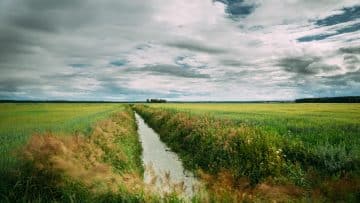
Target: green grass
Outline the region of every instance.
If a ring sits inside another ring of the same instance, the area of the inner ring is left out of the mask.
[[[114,104],[29,104],[12,104],[0,104],[0,173],[1,177],[6,177],[18,170],[21,164],[16,154],[19,152],[31,136],[31,135],[49,132],[60,135],[70,135],[78,133],[87,134],[91,132],[93,124],[100,120],[107,118],[112,114],[123,110],[124,105]],[[9,189],[9,183],[6,183],[4,178],[3,179],[0,184],[0,189],[3,191]]]
[[[178,153],[188,168],[195,169],[201,168],[206,172],[215,175],[225,169],[234,177],[235,182],[245,176],[253,185],[270,179],[278,183],[289,183],[297,185],[307,190],[319,188],[322,195],[333,201],[342,200],[353,200],[359,197],[359,193],[354,193],[354,189],[359,191],[360,143],[360,104],[149,104],[150,108],[140,105],[134,107],[143,117],[160,135],[162,140]],[[141,156],[141,147],[136,132],[134,116],[129,107],[121,104],[0,104],[0,193],[11,200],[24,201],[52,201],[56,200],[67,201],[144,201],[144,198],[150,201],[160,201],[159,197],[141,193],[128,193],[126,183],[119,194],[106,194],[96,196],[80,183],[71,179],[65,179],[66,187],[59,188],[54,186],[59,177],[45,170],[45,175],[36,170],[32,168],[25,168],[16,156],[16,152],[21,151],[32,135],[50,133],[62,137],[81,133],[89,137],[89,149],[80,152],[89,155],[74,157],[80,160],[72,163],[90,162],[87,156],[100,156],[96,160],[102,164],[110,164],[116,175],[129,173],[142,174]],[[345,184],[338,193],[332,181],[339,180]],[[100,121],[109,122],[109,118],[120,126],[112,127]],[[94,123],[101,127],[104,131],[94,132]],[[174,195],[165,200],[179,201],[178,197]],[[10,179],[18,173],[22,176],[18,180]],[[102,155],[96,155],[97,150],[104,151]],[[114,135],[103,139],[110,132]],[[59,179],[64,180],[62,174]],[[220,196],[220,200],[225,196]]]
[[[19,147],[23,146],[31,135],[50,131],[54,133],[70,133],[79,132],[87,134],[91,131],[92,124],[98,120],[103,119],[121,108],[120,104],[0,104],[0,170],[7,170],[13,167],[17,162],[12,155]]]
[[[141,145],[139,141],[134,114],[129,105],[121,104],[0,104],[0,147],[1,151],[0,158],[0,202],[142,202],[146,201],[155,202],[163,201],[168,202],[180,202],[180,198],[173,194],[163,198],[146,190],[142,180],[143,168],[141,157]]]
[[[265,132],[279,135],[287,139],[298,140],[302,142],[306,148],[319,156],[342,156],[340,157],[332,157],[335,159],[340,158],[345,159],[349,157],[360,159],[360,129],[360,104],[153,104],[150,106],[179,110],[201,115],[209,115],[216,118],[224,118],[232,120],[238,123],[244,123],[259,128]],[[336,169],[336,163],[329,163],[327,167]]]
[[[144,117],[145,121],[159,133],[162,140],[168,144],[172,149],[179,153],[188,168],[197,170],[199,168],[214,175],[224,170],[229,171],[237,183],[242,177],[248,177],[253,185],[270,180],[284,184],[288,183],[297,185],[305,190],[315,191],[317,187],[323,196],[327,197],[331,200],[352,200],[360,195],[357,191],[360,189],[359,183],[360,171],[360,104],[206,104],[162,104],[136,105],[135,109]],[[343,181],[345,185],[337,196],[330,197],[338,181]]]

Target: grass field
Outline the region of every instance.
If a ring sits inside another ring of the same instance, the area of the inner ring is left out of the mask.
[[[134,200],[143,198],[142,194],[143,188],[141,179],[142,175],[141,148],[136,131],[136,126],[133,113],[128,106],[116,104],[1,104],[0,117],[0,127],[1,153],[0,162],[1,178],[0,187],[1,201],[9,202],[20,201],[24,202],[33,201],[39,202],[60,201],[70,202],[75,201],[89,202],[96,201],[109,201]]]
[[[8,168],[12,168],[17,161],[11,154],[18,148],[25,144],[30,136],[36,133],[50,132],[61,134],[61,133],[65,134],[77,132],[88,134],[91,130],[92,126],[97,120],[104,119],[112,113],[119,111],[120,105],[118,104],[0,104],[0,143],[2,143],[0,146],[0,171],[7,170]]]
[[[245,123],[260,128],[266,132],[278,134],[287,138],[298,139],[310,146],[318,148],[323,145],[324,150],[345,150],[346,155],[347,153],[360,158],[360,122],[360,104],[152,104],[152,106],[179,110],[201,115],[209,115],[218,118],[225,118],[233,120],[239,123]]]
[[[310,201],[356,201],[360,196],[360,104],[202,104],[164,104],[134,105],[132,109],[137,111],[151,127],[157,131],[164,142],[180,155],[185,166],[194,171],[205,184],[207,192],[205,198],[199,194],[194,197],[193,201],[236,201],[245,200],[254,201],[268,200],[287,201],[291,200]],[[106,202],[129,201],[164,201],[179,202],[179,198],[175,193],[162,199],[151,191],[151,185],[144,185],[142,178],[141,145],[137,134],[134,113],[128,104],[44,104],[0,104],[0,200],[11,202],[18,201],[26,202],[31,201],[39,202],[58,201],[70,202],[75,201],[87,202],[100,201]]]
[[[151,104],[147,106],[136,106],[137,110],[153,128],[157,130],[165,142],[182,155],[184,161],[191,168],[196,169],[200,168],[209,173],[216,174],[226,169],[236,181],[245,176],[253,183],[262,183],[270,178],[276,182],[290,183],[305,189],[320,190],[325,197],[332,199],[340,198],[359,199],[359,191],[360,149],[360,104],[203,104]],[[338,189],[335,185],[342,181],[343,186],[342,191],[334,195]]]
[[[202,115],[208,115],[218,118],[225,118],[233,120],[239,123],[245,123],[255,127],[260,128],[264,131],[282,136],[286,138],[297,139],[303,142],[309,148],[315,150],[319,150],[323,153],[336,154],[360,158],[360,122],[360,104],[159,104],[155,104],[154,107],[160,107],[185,111],[195,114]],[[341,158],[346,159],[346,157]]]

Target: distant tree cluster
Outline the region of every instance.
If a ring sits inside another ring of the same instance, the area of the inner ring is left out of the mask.
[[[168,102],[164,99],[147,99],[146,102],[149,103],[165,103]]]
[[[314,98],[310,98],[298,99],[294,101],[297,103],[360,103],[360,96],[349,96],[347,97],[332,97]]]

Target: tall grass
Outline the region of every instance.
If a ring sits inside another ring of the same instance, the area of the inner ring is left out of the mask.
[[[142,173],[141,146],[138,140],[133,112],[128,107],[117,105],[106,106],[102,105],[96,106],[88,105],[56,105],[35,105],[35,109],[47,109],[51,112],[37,110],[46,114],[37,116],[31,115],[35,111],[21,112],[25,109],[19,110],[18,115],[22,115],[17,120],[27,120],[26,118],[37,119],[32,123],[24,123],[23,128],[18,122],[16,128],[25,129],[29,125],[29,133],[34,132],[33,137],[27,134],[12,145],[18,149],[15,157],[19,161],[12,165],[3,167],[1,177],[1,200],[10,202],[17,201],[77,201],[130,200],[139,200],[143,198]],[[30,126],[38,122],[43,128],[33,131]],[[29,136],[30,139],[24,148],[23,144]],[[61,118],[54,117],[58,112]],[[14,120],[14,118],[8,118],[4,121]],[[8,147],[4,142],[1,147]],[[94,125],[95,120],[102,119]],[[6,157],[11,154],[1,154]],[[56,122],[61,125],[56,127]],[[64,118],[70,118],[67,122]],[[47,120],[45,115],[49,116]]]
[[[294,161],[299,161],[306,165],[311,165],[322,170],[327,174],[335,174],[345,170],[358,171],[360,166],[360,129],[360,104],[153,104],[150,106],[169,109],[173,109],[198,115],[205,115],[216,118],[224,119],[228,119],[236,123],[236,125],[247,125],[258,129],[267,134],[273,134],[279,137],[282,137],[285,143],[283,149],[287,155],[287,159],[291,159]]]
[[[248,176],[253,184],[257,183],[265,178],[269,176],[276,175],[281,171],[284,164],[284,159],[278,146],[279,140],[275,137],[269,136],[254,128],[244,125],[236,126],[230,121],[219,121],[210,117],[193,116],[189,114],[180,112],[151,108],[144,106],[136,106],[135,109],[144,117],[146,121],[158,131],[162,139],[176,150],[182,154],[185,159],[187,164],[192,168],[200,168],[215,175],[223,169],[227,169],[231,171],[235,178],[240,178],[244,176]]]
[[[57,105],[49,107],[48,116],[57,114],[56,109],[64,109],[70,111],[59,114],[62,118],[69,117],[69,121],[64,122],[60,119],[49,117],[48,123],[39,116],[30,116],[35,111],[21,112],[28,108],[20,110],[19,115],[25,114],[27,118],[32,118],[42,122],[42,129],[28,131],[33,135],[26,135],[21,142],[16,143],[16,151],[13,156],[18,160],[15,165],[6,167],[1,176],[0,202],[160,202],[179,202],[183,200],[175,193],[170,193],[164,196],[154,193],[150,185],[143,184],[143,167],[141,159],[141,146],[138,136],[134,113],[128,105],[108,105],[89,106],[81,104],[73,105]],[[36,106],[41,109],[47,109],[48,105]],[[61,126],[56,126],[56,122],[69,124]],[[29,123],[29,130],[34,123]],[[9,120],[12,118],[3,117]],[[16,126],[21,129],[21,125]],[[6,143],[1,145],[6,147]]]
[[[32,134],[48,132],[68,134],[77,132],[78,133],[89,134],[91,130],[92,124],[98,120],[103,119],[121,108],[121,106],[117,104],[0,104],[0,173],[7,171],[15,166],[18,162],[16,157],[12,156],[14,151],[18,150],[28,139]]]
[[[352,110],[346,110],[348,116],[342,114],[336,115],[336,108],[328,117],[325,110],[329,111],[331,108],[327,107],[321,108],[321,105],[303,110],[298,107],[289,105],[275,105],[259,106],[259,110],[250,105],[244,105],[244,116],[240,104],[234,111],[232,116],[225,116],[221,109],[221,105],[217,104],[213,113],[207,105],[187,105],[158,104],[147,106],[139,105],[135,106],[136,111],[158,132],[163,140],[179,153],[188,167],[194,169],[201,169],[216,176],[224,171],[230,172],[235,187],[244,177],[249,179],[251,185],[256,185],[260,183],[269,181],[281,184],[293,184],[310,191],[320,190],[322,195],[329,197],[329,192],[337,187],[336,183],[340,181],[347,182],[348,187],[340,193],[335,198],[351,200],[358,197],[360,188],[358,147],[359,139],[359,121],[354,119],[359,116]],[[311,116],[311,111],[321,111],[323,118],[316,114]],[[231,114],[231,110],[224,104],[225,114]],[[276,109],[271,109],[268,107],[278,107],[278,113]],[[348,108],[360,108],[355,105]],[[254,110],[253,114],[246,108]],[[344,110],[344,105],[340,109]],[[331,120],[332,116],[336,119]]]

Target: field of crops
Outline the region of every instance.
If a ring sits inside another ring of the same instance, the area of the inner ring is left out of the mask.
[[[257,184],[271,180],[272,183],[291,184],[297,186],[305,191],[312,190],[307,195],[315,195],[317,190],[324,198],[353,200],[359,198],[360,142],[360,105],[356,104],[151,104],[147,106],[136,106],[137,110],[153,128],[157,130],[164,141],[180,154],[188,167],[196,170],[201,169],[212,174],[219,174],[222,170],[227,170],[236,183],[244,177],[249,179],[250,184]]]
[[[161,107],[189,112],[193,114],[204,115],[208,115],[217,118],[224,118],[232,120],[238,123],[244,123],[250,126],[258,128],[267,133],[282,136],[287,139],[293,139],[300,140],[307,148],[320,156],[330,156],[338,162],[344,161],[350,158],[360,158],[360,123],[360,104],[166,104],[164,105],[152,105],[155,107]],[[337,170],[337,163],[332,163],[335,165],[326,165],[325,167],[330,170]]]
[[[69,202],[76,201],[86,202],[99,201],[108,201],[135,200],[143,197],[142,178],[141,148],[136,131],[136,126],[132,111],[128,106],[116,104],[1,104],[0,117],[1,179],[0,186],[1,201],[9,202],[20,201],[24,202],[33,201],[38,202],[61,201]]]
[[[183,198],[175,192],[162,197],[153,190],[152,186],[143,182],[144,167],[141,159],[142,147],[140,142],[133,110],[140,114],[145,121],[160,135],[161,140],[180,156],[185,167],[193,172],[203,184],[202,191],[195,194],[192,201],[257,201],[266,200],[287,201],[291,200],[310,201],[355,201],[360,198],[360,109],[360,104],[160,104],[137,105],[116,104],[43,104],[0,104],[0,201],[10,202],[19,201],[47,202],[51,201],[112,202],[124,201],[147,202],[167,201],[178,202]]]
[[[8,156],[17,148],[22,146],[32,134],[46,132],[52,132],[62,134],[80,132],[85,134],[90,132],[93,123],[97,120],[102,119],[118,110],[120,106],[117,104],[38,104],[0,104],[0,143],[2,143],[0,146],[0,171],[6,170],[14,165],[16,161],[13,157]]]

